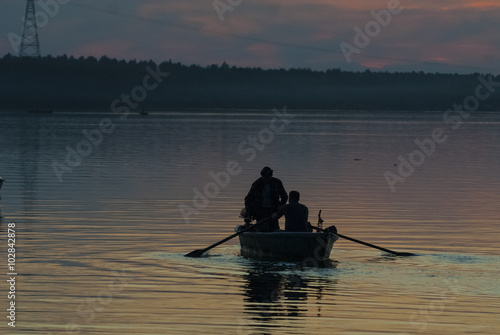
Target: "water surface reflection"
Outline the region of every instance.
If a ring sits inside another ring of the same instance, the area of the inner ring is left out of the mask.
[[[302,271],[304,269],[301,264],[286,263],[280,264],[256,261],[249,264],[246,268],[247,273],[243,276],[244,280],[244,311],[247,316],[247,326],[254,330],[254,334],[271,334],[273,329],[280,328],[286,329],[286,332],[292,334],[304,328],[306,323],[299,320],[312,315],[322,317],[322,306],[321,302],[325,294],[331,296],[335,295],[337,280],[326,277],[311,277]],[[337,262],[327,262],[319,266],[335,270]]]
[[[415,151],[415,138],[422,139],[442,125],[441,114],[426,113],[296,112],[298,116],[251,161],[237,151],[239,144],[269,125],[271,111],[237,112],[159,113],[143,117],[132,117],[116,126],[116,130],[59,181],[51,165],[65,160],[67,146],[75,146],[82,138],[82,129],[93,129],[103,117],[117,117],[103,114],[56,114],[40,117],[13,113],[0,115],[0,175],[6,179],[0,194],[0,240],[6,241],[6,222],[16,222],[19,270],[19,325],[16,330],[21,333],[65,334],[64,328],[72,322],[81,326],[81,334],[288,334],[383,334],[418,333],[423,327],[408,322],[413,317],[426,324],[426,334],[500,334],[498,230],[500,195],[500,113],[475,114],[408,178],[392,194],[383,175],[386,170],[395,171],[398,157]],[[271,263],[241,258],[237,238],[211,250],[211,258],[185,259],[185,253],[207,246],[232,234],[251,182],[265,165],[271,166],[288,190],[298,189],[312,216],[322,210],[326,225],[335,225],[340,233],[394,250],[419,253],[418,257],[390,258],[373,249],[339,239],[332,250],[332,266],[306,267],[291,263]],[[182,204],[193,205],[193,188],[201,189],[210,181],[209,172],[223,171],[228,160],[239,160],[243,170],[186,224],[178,208]],[[123,274],[128,283],[103,306],[85,309],[96,316],[92,320],[78,311],[107,288],[115,270]],[[431,308],[445,301],[441,311]],[[442,300],[442,292],[448,292],[450,299]]]

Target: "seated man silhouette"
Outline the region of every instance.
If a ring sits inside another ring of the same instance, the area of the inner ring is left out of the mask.
[[[291,191],[289,194],[289,203],[284,206],[282,210],[278,212],[277,216],[280,217],[284,215],[285,217],[285,231],[296,232],[311,232],[312,230],[310,223],[308,221],[308,208],[304,205],[299,203],[300,197],[300,193],[297,191]]]

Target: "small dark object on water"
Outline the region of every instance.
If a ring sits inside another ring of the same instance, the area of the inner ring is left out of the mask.
[[[34,110],[30,110],[27,112],[34,114],[52,114],[53,112],[53,110],[51,109],[44,110],[38,109]]]

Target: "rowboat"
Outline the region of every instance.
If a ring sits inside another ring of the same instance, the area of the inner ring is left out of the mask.
[[[334,244],[338,237],[337,235],[327,232],[289,232],[285,231],[271,232],[249,232],[247,231],[239,235],[241,250],[241,255],[245,257],[263,259],[304,261],[309,260],[323,261],[329,258]]]
[[[1,176],[0,178],[0,188],[1,190],[4,180]]]
[[[325,229],[322,228],[323,222],[320,209],[318,216],[318,227],[309,224],[310,228],[318,231],[316,232],[293,232],[289,231],[261,232],[256,231],[257,227],[272,218],[272,216],[261,220],[252,225],[245,218],[245,225],[239,225],[235,227],[235,233],[203,249],[197,249],[184,255],[186,257],[192,257],[196,258],[201,257],[213,248],[239,235],[242,256],[262,260],[279,260],[302,261],[304,265],[318,265],[331,262],[329,258],[334,244],[339,237],[345,239],[380,250],[395,256],[416,256],[416,254],[405,252],[399,252],[388,249],[341,234],[337,230],[335,226],[331,226]]]

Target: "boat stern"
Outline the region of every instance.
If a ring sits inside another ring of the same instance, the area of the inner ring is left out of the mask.
[[[239,236],[242,256],[249,257],[268,258],[280,260],[288,260],[303,261],[307,259],[321,261],[329,258],[334,244],[338,238],[335,234],[327,233],[297,232],[291,232],[282,231],[278,232],[245,232]]]

